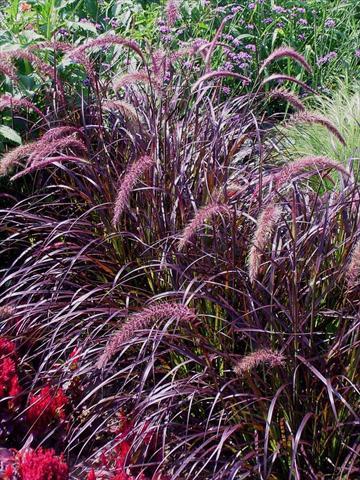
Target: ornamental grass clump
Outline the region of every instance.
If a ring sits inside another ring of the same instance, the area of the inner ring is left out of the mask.
[[[42,92],[53,100],[43,110],[47,120],[37,130],[30,127],[22,146],[3,156],[2,171],[14,190],[0,210],[1,273],[0,337],[16,343],[17,362],[9,377],[18,376],[18,395],[2,390],[0,443],[5,450],[33,453],[28,472],[35,471],[35,459],[46,457],[41,473],[58,479],[204,479],[225,480],[237,478],[350,478],[357,475],[359,418],[358,369],[359,316],[356,289],[348,287],[359,241],[359,189],[350,170],[328,156],[303,156],[291,163],[274,163],[264,102],[269,98],[268,83],[261,77],[245,90],[242,79],[212,68],[217,54],[223,48],[219,39],[223,24],[214,40],[175,54],[164,47],[164,53],[147,52],[135,43],[113,35],[102,37],[57,53],[59,72],[64,85],[64,108],[58,100],[55,83],[42,85]],[[147,71],[150,83],[130,82],[114,92],[114,79],[131,72]],[[80,88],[65,80],[66,70],[87,76],[87,83]],[[103,67],[107,48],[112,56],[114,45],[121,47],[117,63]],[[333,189],[317,188],[325,173]],[[196,61],[197,69],[187,70],[183,63]],[[160,91],[153,88],[153,78],[162,83]],[[342,177],[341,190],[334,179]]]

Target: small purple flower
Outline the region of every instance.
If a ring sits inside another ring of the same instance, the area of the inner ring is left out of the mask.
[[[283,23],[285,22],[280,22],[282,21],[278,22],[277,22],[276,26],[279,28],[283,28],[285,24]]]
[[[110,24],[112,28],[117,28],[119,24],[118,22],[119,21],[115,19],[111,19]]]
[[[66,37],[70,35],[70,33],[64,28],[60,28],[58,32],[59,34],[64,36]]]
[[[355,52],[355,56],[356,58],[360,58],[360,49],[356,49]]]
[[[83,85],[87,87],[90,86],[90,82],[89,78],[85,78],[82,83],[83,83]]]
[[[244,60],[251,60],[252,58],[250,54],[246,52],[239,52],[237,55],[237,59],[241,61]]]
[[[298,7],[296,8],[298,12],[303,14],[307,12],[306,11],[305,8],[301,7]]]
[[[325,28],[334,28],[336,24],[335,20],[334,20],[330,18],[328,18],[325,22]]]
[[[319,58],[317,62],[317,65],[320,66],[325,64],[332,60],[336,59],[337,57],[337,53],[333,51],[331,52],[330,52],[326,55],[322,57]]]
[[[250,10],[254,10],[256,8],[256,4],[254,3],[250,3],[249,2],[248,7]]]
[[[265,24],[269,24],[273,23],[273,19],[270,17],[268,17],[264,19],[263,22]]]
[[[160,33],[167,34],[171,31],[170,30],[166,25],[163,25],[159,26],[159,29]]]
[[[280,6],[276,6],[276,5],[273,7],[273,11],[278,14],[282,14],[286,13],[286,9]]]
[[[302,26],[304,26],[308,25],[308,23],[306,19],[305,18],[301,18],[298,20],[298,24]]]
[[[223,70],[232,71],[234,69],[234,65],[230,62],[225,62],[223,65]]]
[[[185,67],[183,68],[190,69],[192,68],[192,62],[190,60],[186,60],[188,61],[185,61],[183,65]]]
[[[256,45],[252,44],[249,44],[245,46],[246,49],[252,51],[252,52],[256,52]]]
[[[222,89],[222,90],[225,95],[229,95],[230,93],[230,88],[226,86],[225,85]]]
[[[244,62],[244,63],[239,64],[238,67],[241,69],[245,69],[249,67],[249,64]]]
[[[235,47],[236,47],[240,46],[242,42],[238,38],[234,38],[232,42]]]
[[[254,30],[254,25],[252,24],[247,24],[246,27],[248,30]]]
[[[165,43],[170,43],[172,41],[172,37],[171,34],[167,34],[162,37],[162,41]]]
[[[305,38],[305,34],[300,34],[299,33],[298,38],[300,41],[304,41],[306,37]]]
[[[243,10],[241,6],[235,6],[231,8],[231,13],[235,14]]]

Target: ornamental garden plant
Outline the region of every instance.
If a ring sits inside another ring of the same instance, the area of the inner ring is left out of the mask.
[[[188,4],[170,1],[163,5],[130,10],[130,18],[155,18],[146,28],[136,23],[124,31],[110,23],[115,4],[80,3],[72,7],[53,4],[12,3],[6,15],[28,15],[38,36],[25,43],[9,45],[24,34],[21,25],[6,32],[9,44],[0,52],[2,135],[0,229],[0,475],[7,480],[25,480],[312,479],[356,479],[359,473],[359,287],[360,275],[359,192],[356,154],[358,146],[348,127],[321,107],[322,73],[314,55],[305,55],[284,39],[260,49],[259,31],[243,51],[230,30],[271,9],[274,15],[305,14],[286,2],[276,9],[265,2],[217,5],[215,11],[205,2],[196,7],[214,19],[200,37],[201,22],[192,20],[182,35],[178,30],[188,18]],[[307,151],[304,137],[300,156],[293,144],[302,128],[315,131],[327,150]],[[96,31],[69,32],[65,22],[84,23],[85,14],[92,18]],[[247,68],[238,66],[240,52],[248,52],[252,59]],[[356,53],[348,51],[349,58],[356,62]]]

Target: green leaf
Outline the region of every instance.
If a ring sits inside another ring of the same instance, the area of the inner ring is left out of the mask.
[[[80,29],[96,34],[97,32],[96,28],[94,24],[90,22],[76,22],[68,21],[67,24],[69,27],[74,29],[74,31],[76,31]]]
[[[9,127],[4,125],[0,125],[0,135],[9,140],[20,145],[21,143],[22,145],[22,140],[18,133],[16,131]]]

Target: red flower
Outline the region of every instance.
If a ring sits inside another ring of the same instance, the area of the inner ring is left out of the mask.
[[[2,358],[7,356],[11,356],[15,357],[16,355],[16,349],[14,344],[10,341],[2,337],[0,337],[0,358]]]
[[[124,467],[126,462],[126,459],[131,448],[131,446],[127,441],[123,441],[117,445],[115,449],[115,450],[118,455],[115,465],[116,465],[116,471],[121,470],[123,470]]]
[[[118,472],[115,475],[111,480],[135,480],[135,478],[127,474],[122,470]]]
[[[21,391],[18,378],[16,364],[16,360],[15,345],[11,342],[3,338],[0,338],[0,399],[8,396],[13,397],[18,396]],[[9,400],[8,405],[9,409],[12,409],[14,406],[14,400]]]
[[[87,480],[96,480],[96,476],[94,470],[95,469],[90,469],[92,470],[88,473],[87,478]]]
[[[19,463],[19,468],[20,478],[23,480],[68,480],[68,467],[62,456],[56,456],[53,449],[45,450],[41,448],[35,451],[31,449],[27,450],[20,456]]]
[[[60,388],[55,391],[51,386],[46,386],[41,389],[39,393],[30,395],[29,402],[29,408],[27,411],[27,419],[31,424],[35,425],[36,429],[40,429],[45,428],[55,420],[60,421],[66,418],[65,408],[69,401],[63,390]]]

